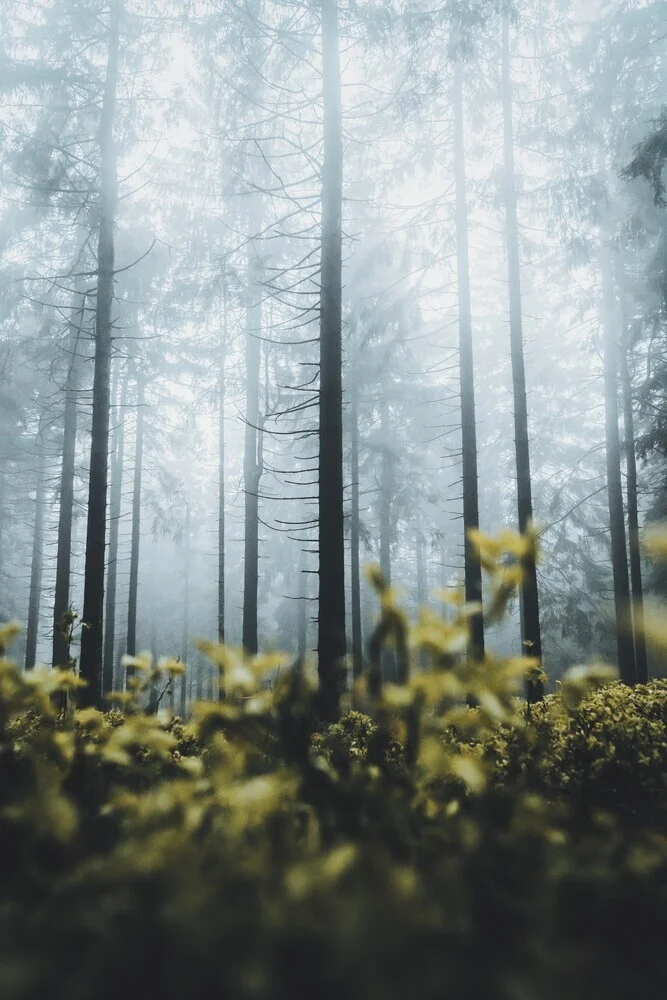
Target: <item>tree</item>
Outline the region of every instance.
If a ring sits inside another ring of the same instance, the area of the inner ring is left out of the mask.
[[[319,708],[323,718],[334,719],[338,712],[341,682],[341,666],[345,656],[345,613],[342,406],[342,221],[343,163],[341,84],[338,33],[338,0],[322,0],[322,55],[323,135],[320,297],[319,480],[319,572],[318,667],[320,690]]]
[[[518,522],[520,532],[525,533],[530,527],[533,517],[531,473],[526,384],[523,348],[523,325],[516,181],[515,173],[509,16],[505,11],[502,21],[502,93],[504,136],[504,185],[509,292],[509,311],[517,486]],[[522,644],[526,654],[541,661],[542,653],[537,575],[537,569],[533,559],[524,568],[524,577],[521,588],[521,628]],[[526,678],[526,693],[529,703],[543,698],[543,685],[534,679]]]
[[[124,375],[121,382],[120,401],[116,419],[112,452],[113,456],[111,475],[109,548],[108,554],[105,607],[103,667],[103,689],[106,694],[122,684],[122,678],[116,675],[115,663],[118,561],[119,557],[119,541],[125,450],[125,409],[127,402],[128,376]]]
[[[142,479],[145,405],[144,393],[145,393],[143,373],[138,369],[136,377],[136,386],[137,398],[133,487],[129,590],[126,650],[128,655],[132,656],[136,655],[137,617],[139,567],[141,528]]]
[[[601,248],[602,294],[602,309],[601,313],[604,365],[606,467],[613,580],[618,662],[621,679],[628,684],[633,684],[636,679],[633,638],[630,622],[630,594],[621,472],[621,456],[619,431],[617,338],[618,334],[617,313],[613,274],[609,249],[603,244]]]
[[[469,265],[468,226],[463,110],[462,56],[457,53],[454,59],[454,166],[456,193],[456,225],[460,385],[462,470],[464,545],[464,581],[466,601],[478,604],[482,599],[482,579],[479,555],[470,537],[470,532],[479,528],[479,512],[475,399],[475,383]],[[470,652],[473,659],[480,660],[484,655],[484,631],[482,612],[473,616],[471,623]]]
[[[259,279],[259,263],[257,259],[257,245],[251,240],[248,244],[245,348],[246,368],[246,396],[244,450],[244,490],[245,498],[244,533],[243,647],[248,653],[258,652],[258,624],[257,620],[258,598],[259,518],[259,491],[262,472],[260,415],[259,400],[262,337],[262,303]],[[258,222],[259,213],[252,213],[253,222]]]
[[[118,195],[117,186],[117,156],[113,133],[116,105],[122,0],[111,0],[107,33],[107,63],[99,131],[100,179],[97,261],[97,281],[93,401],[83,616],[84,626],[81,643],[80,676],[88,683],[81,696],[83,703],[101,705],[102,688],[104,590],[110,401],[110,373],[113,317],[112,310],[114,287],[114,227]]]
[[[37,469],[35,483],[35,511],[31,565],[25,658],[25,668],[30,669],[35,667],[41,605],[44,552],[44,532],[46,497],[45,470],[46,466],[45,443],[40,429],[36,443]]]
[[[70,607],[70,590],[75,463],[78,413],[77,396],[79,377],[78,364],[79,338],[83,322],[86,298],[83,294],[78,312],[78,322],[72,324],[72,330],[69,338],[63,428],[63,439],[59,491],[58,531],[53,622],[52,665],[64,667],[68,665],[68,643],[60,627],[63,617]]]

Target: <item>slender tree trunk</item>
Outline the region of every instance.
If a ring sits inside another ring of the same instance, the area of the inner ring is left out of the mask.
[[[183,597],[183,610],[181,644],[181,661],[185,668],[185,673],[181,676],[179,713],[183,719],[186,715],[187,704],[188,678],[192,679],[192,670],[188,668],[189,648],[190,587],[190,505],[186,502],[186,517],[184,537]]]
[[[469,538],[469,530],[479,528],[479,512],[472,319],[470,293],[468,227],[463,111],[463,91],[461,61],[457,57],[454,68],[455,159],[457,262],[459,321],[459,350],[461,417],[463,515],[464,534],[464,579],[466,601],[477,603],[482,601],[482,577],[479,557]],[[475,661],[484,657],[484,638],[483,617],[481,613],[474,616],[471,621],[470,654]]]
[[[4,533],[6,516],[5,503],[5,490],[6,486],[4,473],[0,468],[0,596],[4,593],[3,581],[4,569]],[[4,621],[3,603],[0,603],[0,624]]]
[[[524,534],[532,522],[533,514],[526,384],[524,360],[521,281],[514,148],[511,68],[510,56],[509,21],[505,14],[502,27],[502,93],[504,128],[504,175],[506,218],[506,238],[508,262],[510,340],[514,411],[515,455],[517,475],[518,530]],[[521,589],[521,635],[524,654],[541,660],[542,652],[536,563],[531,561],[524,566],[524,577]],[[526,677],[526,695],[528,702],[536,702],[544,697],[543,683]]]
[[[602,316],[604,363],[606,462],[608,499],[617,640],[618,662],[621,681],[634,685],[636,678],[632,630],[628,626],[630,611],[630,595],[621,474],[621,460],[618,405],[618,378],[616,305],[611,267],[608,253],[603,246],[602,255],[602,270],[603,292]]]
[[[304,549],[301,549],[299,556],[299,589],[302,595],[297,603],[297,655],[300,660],[304,660],[307,653],[307,622],[308,582],[309,578],[305,571],[306,562]]]
[[[65,400],[62,457],[59,496],[58,536],[57,543],[52,650],[52,666],[68,667],[68,644],[60,628],[63,617],[70,605],[70,589],[75,461],[77,426],[77,390],[78,386],[77,367],[77,335],[70,336],[71,356],[65,391]],[[81,309],[81,322],[84,315]]]
[[[218,458],[219,481],[218,500],[218,638],[220,643],[224,643],[225,639],[225,388],[225,356],[227,344],[227,304],[225,299],[223,307],[223,327],[220,351],[218,384],[219,390],[219,405],[218,438],[219,449]]]
[[[259,394],[261,359],[262,308],[259,278],[259,267],[256,257],[256,247],[251,241],[248,246],[248,279],[245,340],[246,372],[246,399],[244,457],[244,480],[245,500],[244,523],[244,586],[242,638],[244,649],[253,655],[258,649],[258,570],[259,548],[259,491],[261,472],[259,457]],[[254,229],[260,229],[256,212],[251,221]]]
[[[119,409],[116,419],[116,428],[114,433],[113,458],[111,477],[109,546],[106,595],[103,673],[103,691],[107,693],[116,687],[120,681],[115,668],[115,642],[117,579],[120,521],[122,506],[122,495],[124,460],[124,418],[127,401],[127,376],[122,380]]]
[[[648,680],[648,659],[644,624],[643,601],[643,588],[639,531],[638,499],[632,385],[628,363],[628,346],[624,341],[620,356],[620,364],[623,406],[626,471],[627,508],[630,563],[630,577],[632,593],[632,619],[633,623],[636,679],[637,683],[645,684]]]
[[[394,457],[392,449],[391,432],[387,399],[383,397],[381,404],[381,455],[379,513],[379,529],[380,567],[386,583],[390,586],[392,578],[391,551],[392,523],[392,507],[394,492]],[[384,647],[381,656],[381,667],[384,680],[393,683],[397,682],[397,659],[392,648]]]
[[[350,416],[351,422],[351,518],[350,529],[351,551],[351,610],[353,675],[355,679],[361,676],[363,669],[363,657],[361,611],[360,562],[360,523],[359,500],[359,411],[357,369],[356,363],[353,367],[350,390],[351,410]]]
[[[45,506],[46,502],[45,461],[44,443],[38,439],[38,464],[35,494],[35,517],[33,535],[27,628],[26,633],[25,666],[26,670],[34,668],[36,660],[36,654],[39,626],[43,570]]]
[[[449,618],[449,606],[444,597],[447,591],[449,582],[447,567],[447,551],[444,533],[440,543],[440,588],[442,592],[443,598],[441,602],[441,613],[442,617],[446,622]]]
[[[140,545],[141,507],[143,453],[144,413],[144,385],[143,376],[140,372],[137,377],[137,406],[135,452],[132,512],[131,543],[127,635],[126,647],[128,655],[136,656],[137,612]]]
[[[421,531],[417,529],[415,538],[416,560],[416,595],[418,612],[426,605],[427,585],[426,572],[424,554],[424,538]]]
[[[334,719],[338,714],[343,675],[342,668],[346,651],[344,555],[342,407],[342,218],[343,160],[341,87],[337,0],[322,0],[323,139],[320,298],[319,524],[318,668],[320,689],[319,710],[323,718]]]
[[[391,567],[391,540],[392,518],[392,504],[394,488],[394,458],[391,447],[388,404],[384,397],[381,404],[381,418],[380,423],[382,444],[381,449],[380,492],[379,501],[380,533],[379,543],[380,547],[380,567],[387,584],[390,585],[392,576]]]
[[[102,705],[102,691],[104,585],[110,402],[110,374],[112,335],[112,309],[114,278],[114,229],[117,200],[117,156],[113,136],[119,56],[121,0],[112,0],[108,32],[108,54],[99,135],[101,174],[97,276],[97,288],[92,425],[85,569],[83,620],[86,624],[81,640],[80,675],[88,683],[79,696],[83,704]]]

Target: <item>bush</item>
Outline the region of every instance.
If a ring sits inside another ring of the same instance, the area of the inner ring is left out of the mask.
[[[619,819],[661,824],[667,817],[667,681],[657,680],[632,688],[616,682],[587,693],[569,709],[561,694],[548,696],[542,703],[533,707],[525,729],[509,728],[491,738],[485,748],[498,783],[519,783],[546,796],[549,800],[566,802],[572,811],[587,815],[597,810],[610,811]]]
[[[661,997],[666,980],[662,938],[667,914],[667,840],[659,825],[663,804],[658,762],[665,746],[664,685],[630,691],[619,684],[593,691],[607,676],[595,668],[570,675],[561,693],[526,714],[519,694],[524,663],[491,659],[472,665],[465,657],[466,608],[449,624],[426,617],[410,631],[387,592],[382,590],[384,638],[402,644],[401,656],[430,657],[430,669],[406,677],[403,685],[383,685],[374,672],[353,692],[353,709],[332,727],[317,726],[315,681],[305,664],[282,670],[272,692],[260,682],[272,662],[214,646],[207,651],[221,668],[227,698],[197,705],[189,723],[139,712],[140,682],[122,713],[56,709],[52,697],[78,684],[73,674],[47,671],[21,675],[7,659],[0,660],[0,978],[2,1000],[102,1000],[225,996],[253,1000],[311,997],[380,1000],[455,998],[495,1000]],[[638,793],[627,779],[627,769],[641,767]],[[141,658],[136,669],[149,681],[154,668]],[[596,808],[582,808],[590,794]]]

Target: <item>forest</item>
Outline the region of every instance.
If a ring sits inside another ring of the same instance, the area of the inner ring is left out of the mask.
[[[656,0],[5,0],[0,5],[0,885],[0,996],[13,1000],[226,993],[231,997],[471,998],[510,1000],[665,996],[667,971],[657,933],[667,917],[667,531],[667,4]]]

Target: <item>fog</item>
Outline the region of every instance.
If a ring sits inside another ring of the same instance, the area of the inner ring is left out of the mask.
[[[536,568],[526,560],[523,584],[504,621],[472,619],[470,654],[538,655],[552,685],[567,666],[599,656],[618,664],[624,680],[643,680],[649,668],[639,626],[643,593],[664,590],[664,582],[639,551],[641,528],[665,515],[666,220],[661,177],[667,150],[665,5],[647,0],[585,4],[555,0],[417,2],[158,0],[3,0],[0,22],[0,617],[24,625],[15,654],[28,670],[39,663],[80,667],[93,703],[124,684],[123,656],[145,650],[188,663],[176,694],[180,708],[216,690],[212,670],[195,644],[201,639],[319,659],[320,684],[333,692],[342,661],[349,679],[363,673],[379,603],[363,567],[377,563],[411,620],[425,608],[447,617],[457,594],[475,606],[484,592],[479,554],[465,532],[539,529],[541,556]],[[69,651],[57,627],[68,608],[80,618]]]

